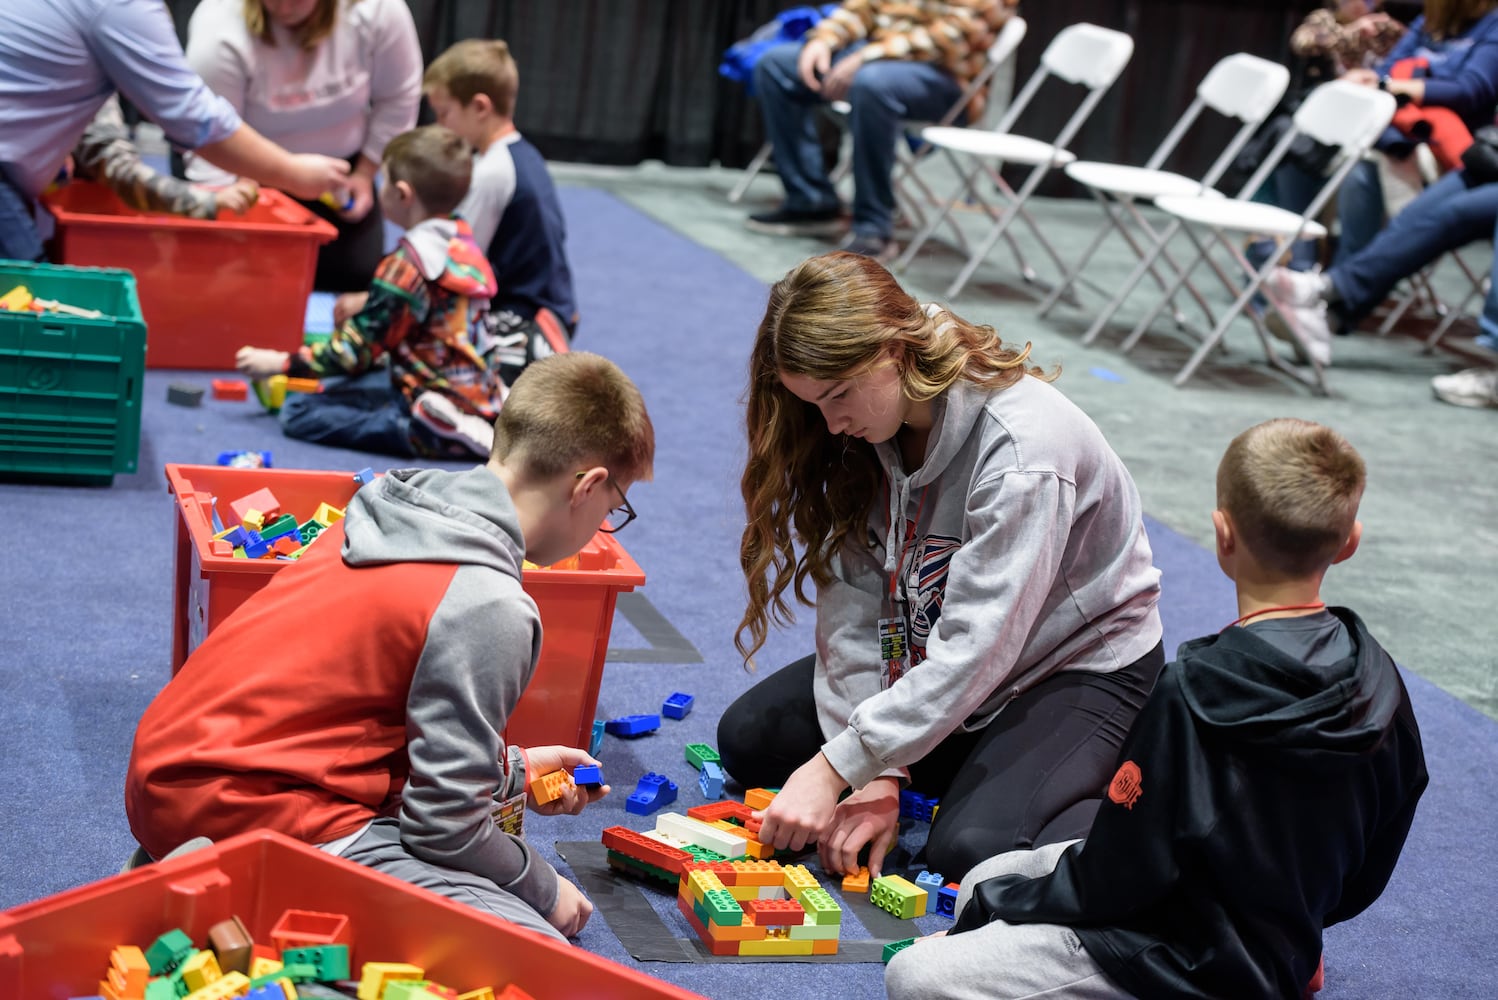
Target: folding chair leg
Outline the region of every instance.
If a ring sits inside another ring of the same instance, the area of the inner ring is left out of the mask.
[[[1176,274],[1163,294],[1153,307],[1139,321],[1119,346],[1120,352],[1127,353],[1132,350],[1168,303],[1187,281],[1191,272],[1199,265],[1206,253],[1190,226],[1184,226],[1184,231],[1198,252],[1196,257],[1184,268],[1177,269]],[[1163,241],[1160,245],[1160,252],[1164,252]]]
[[[1181,225],[1180,220],[1173,220],[1164,230],[1159,233],[1154,245],[1141,259],[1113,297],[1101,310],[1081,339],[1081,344],[1088,345],[1094,342],[1117,311],[1132,293],[1146,273],[1150,272],[1152,264],[1161,256],[1166,245]]]
[[[765,142],[745,169],[743,174],[728,196],[728,202],[733,203],[739,202],[747,190],[752,181],[768,162],[772,154],[773,148],[771,142]]]
[[[1039,306],[1037,314],[1038,318],[1045,318],[1062,296],[1066,292],[1077,282],[1088,263],[1110,233],[1109,227],[1101,227],[1091,243],[1072,267],[1064,272],[1063,276]],[[1093,194],[1097,197],[1113,226],[1118,226],[1117,220],[1111,213],[1111,209],[1094,189]]]
[[[958,295],[979,266],[985,261],[988,254],[1023,210],[1024,203],[1050,169],[1050,163],[1033,166],[1020,190],[990,232],[975,250],[946,292],[947,299],[954,298]]]
[[[905,250],[896,261],[892,270],[902,272],[907,268],[923,245],[927,242],[941,224],[948,218],[965,191],[970,191],[974,175],[981,171],[981,164],[974,165],[965,175],[961,169],[961,162],[949,153],[953,161],[957,166],[962,180],[955,192],[943,205],[939,213],[932,217],[907,246]]]

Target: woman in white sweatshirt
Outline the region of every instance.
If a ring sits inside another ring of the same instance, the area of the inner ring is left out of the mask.
[[[763,815],[762,841],[793,850],[815,840],[828,871],[854,872],[865,847],[873,875],[896,838],[901,787],[941,798],[927,844],[926,865],[951,881],[995,853],[1083,836],[1111,775],[1115,754],[1163,664],[1157,580],[1134,481],[1095,425],[1020,351],[1004,344],[994,330],[914,299],[871,257],[837,253],[808,259],[774,286],[752,351],[747,420],[750,453],[742,479],[747,518],[740,551],[750,599],[736,639],[746,658],[763,644],[770,620],[786,618],[788,590],[807,604],[806,584],[816,585],[816,653],[765,678],[727,709],[717,732],[724,766],[743,785],[782,788]]]
[[[227,99],[247,123],[293,152],[314,152],[347,159],[353,167],[345,190],[325,192],[327,202],[308,201],[303,204],[338,227],[338,238],[320,249],[315,289],[334,292],[365,291],[384,250],[383,221],[372,186],[387,141],[416,124],[423,62],[414,22],[405,0],[202,0],[188,21],[187,61],[215,93]],[[228,183],[233,177],[194,157],[187,163],[188,178],[205,183]]]

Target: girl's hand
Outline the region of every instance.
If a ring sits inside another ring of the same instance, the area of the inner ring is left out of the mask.
[[[764,811],[754,813],[754,818],[763,821],[758,840],[779,850],[801,851],[807,844],[817,841],[827,829],[832,820],[838,796],[848,785],[822,754],[818,754],[795,771]]]
[[[900,784],[896,778],[880,777],[849,796],[836,806],[830,827],[819,843],[819,853],[824,871],[845,874],[855,873],[859,868],[858,857],[865,845],[869,846],[868,868],[871,879],[881,876],[883,860],[898,838]]]

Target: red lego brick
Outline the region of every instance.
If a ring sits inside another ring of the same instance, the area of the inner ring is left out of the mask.
[[[780,926],[799,926],[804,923],[806,914],[804,909],[798,901],[793,899],[752,899],[744,901],[740,904],[747,917],[752,918],[755,925],[763,927]]]
[[[694,860],[690,853],[674,848],[622,826],[613,826],[602,831],[602,841],[605,847],[663,869],[675,875],[680,875],[686,865]]]
[[[753,810],[738,801],[730,800],[722,800],[688,808],[687,817],[706,822],[724,820],[744,825],[750,822]]]
[[[236,379],[215,379],[211,380],[212,394],[215,399],[243,401],[247,399],[248,387],[246,382]]]
[[[280,503],[269,488],[263,488],[233,501],[230,506],[237,520],[242,522],[246,514],[251,510],[257,510],[268,520],[273,518],[280,512]]]
[[[715,956],[737,956],[739,952],[739,943],[735,940],[728,940],[720,941],[712,937],[708,930],[697,916],[689,900],[685,900],[678,894],[678,907],[709,952]]]

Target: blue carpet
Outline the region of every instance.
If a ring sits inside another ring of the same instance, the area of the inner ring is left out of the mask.
[[[8,608],[6,670],[0,672],[0,777],[8,818],[0,835],[0,909],[112,874],[132,848],[120,801],[124,766],[135,721],[169,674],[174,507],[160,471],[164,462],[211,462],[221,449],[270,449],[279,467],[325,469],[389,468],[392,460],[289,442],[255,405],[209,401],[194,411],[165,404],[166,384],[177,379],[207,383],[207,374],[149,372],[146,379],[140,474],[118,477],[112,489],[0,485],[0,547],[10,569],[0,581],[0,607]],[[662,698],[677,689],[697,696],[692,714],[634,742],[608,738],[601,755],[615,794],[577,818],[532,818],[528,836],[565,871],[552,846],[557,841],[595,840],[603,826],[648,824],[622,809],[636,778],[648,770],[664,771],[682,786],[678,809],[703,801],[681,752],[687,742],[713,742],[718,714],[753,681],[733,653],[732,636],[744,603],[736,556],[742,513],[736,480],[743,454],[742,399],[748,348],[765,300],[765,287],[738,269],[600,191],[563,190],[583,315],[577,346],[613,357],[640,383],[657,426],[659,463],[656,478],[630,493],[640,517],[619,539],[650,576],[643,593],[702,654],[703,664],[613,663],[606,669],[597,713],[602,717],[658,711]],[[1399,869],[1383,897],[1367,914],[1327,934],[1328,1000],[1376,997],[1491,997],[1498,994],[1493,958],[1497,795],[1488,776],[1498,770],[1498,726],[1436,688],[1411,676],[1409,682],[1426,740],[1432,780]],[[877,965],[635,963],[601,917],[585,928],[579,946],[714,998],[773,989],[783,997],[880,996],[883,970]],[[1162,571],[1167,648],[1233,618],[1232,590],[1208,551],[1152,521],[1150,536]],[[760,655],[760,670],[772,670],[811,649],[810,613],[773,636]],[[610,645],[631,650],[648,644],[621,616]],[[674,933],[687,933],[666,895],[650,894]],[[923,918],[920,932],[941,928],[941,918]],[[1335,572],[1357,573],[1356,559]]]

